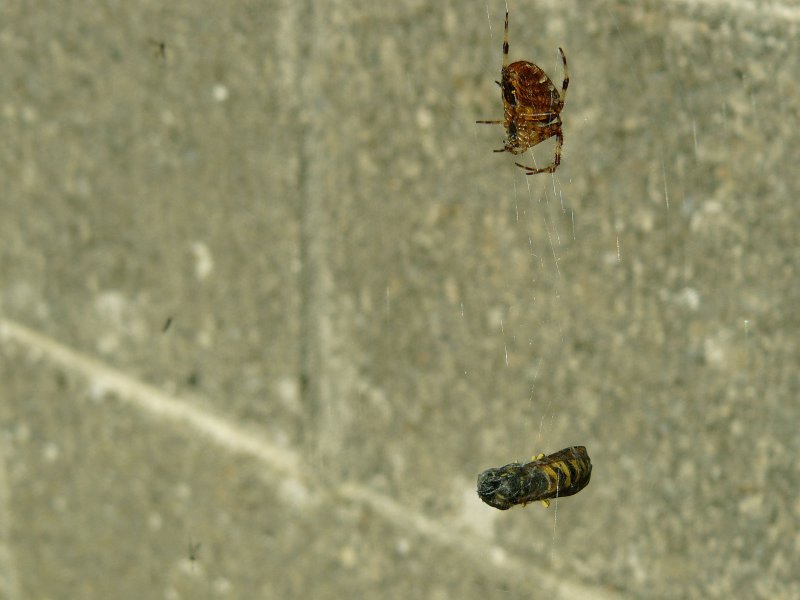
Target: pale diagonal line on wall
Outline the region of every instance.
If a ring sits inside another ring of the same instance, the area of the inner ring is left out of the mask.
[[[167,394],[93,358],[89,357],[46,336],[14,322],[0,318],[0,344],[16,343],[33,353],[37,353],[61,367],[81,374],[94,385],[114,393],[123,401],[155,418],[178,423],[187,426],[233,454],[244,454],[259,461],[269,470],[279,473],[283,482],[294,483],[308,489],[312,503],[329,502],[336,498],[355,503],[366,504],[386,521],[404,531],[410,531],[423,538],[467,557],[487,577],[504,581],[510,577],[526,580],[531,578],[531,565],[523,560],[509,556],[503,548],[482,537],[464,530],[457,525],[430,518],[358,483],[346,483],[332,490],[309,486],[309,480],[301,480],[298,474],[313,475],[313,466],[303,463],[300,453],[274,444],[213,412],[197,407],[187,400]],[[620,599],[620,595],[548,574],[539,568],[534,578],[538,589],[543,592],[549,589],[560,596],[590,600]]]

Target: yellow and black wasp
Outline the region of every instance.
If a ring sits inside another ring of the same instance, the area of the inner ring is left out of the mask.
[[[511,463],[502,467],[485,470],[478,477],[478,495],[486,504],[501,510],[506,510],[517,504],[525,505],[530,502],[541,501],[545,506],[549,506],[549,499],[574,495],[589,484],[592,468],[591,461],[584,446],[572,446],[546,456],[541,454],[528,463]]]

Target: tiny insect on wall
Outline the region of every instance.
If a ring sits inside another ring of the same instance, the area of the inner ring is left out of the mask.
[[[501,71],[501,80],[495,82],[500,87],[504,110],[504,120],[480,120],[475,123],[494,124],[503,124],[506,130],[506,137],[503,148],[498,149],[493,152],[508,152],[517,155],[538,144],[552,137],[557,137],[553,161],[548,167],[539,168],[526,166],[520,163],[514,163],[526,171],[526,175],[541,173],[554,172],[560,163],[563,140],[562,122],[560,114],[564,106],[569,80],[567,61],[563,51],[559,48],[563,64],[564,76],[560,93],[545,72],[539,66],[527,61],[519,61],[509,64],[509,28],[508,13],[506,11],[503,47],[503,59]]]
[[[540,501],[547,507],[550,499],[574,495],[588,485],[591,475],[592,463],[584,446],[572,446],[547,456],[540,454],[528,463],[513,463],[497,468],[487,469],[478,476],[477,492],[482,501],[497,509],[506,510],[517,504],[525,505],[531,502]]]

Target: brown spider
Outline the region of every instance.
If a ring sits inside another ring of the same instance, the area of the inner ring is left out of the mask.
[[[508,13],[506,11],[503,47],[503,62],[501,72],[501,81],[495,81],[501,87],[504,110],[504,120],[482,120],[475,123],[503,124],[506,130],[506,137],[503,147],[493,152],[508,152],[517,155],[553,136],[557,138],[553,162],[549,166],[542,168],[535,168],[516,163],[520,168],[527,170],[526,175],[549,172],[554,172],[560,163],[563,141],[562,122],[560,116],[565,101],[569,80],[567,61],[563,51],[559,48],[563,63],[564,77],[560,94],[551,80],[541,68],[529,61],[518,61],[509,65]]]

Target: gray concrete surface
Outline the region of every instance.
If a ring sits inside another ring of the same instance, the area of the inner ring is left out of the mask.
[[[558,45],[566,50],[571,74],[562,165],[554,176],[525,177],[509,155],[495,154],[503,129],[473,122],[501,115],[498,79],[504,2],[310,2],[1,3],[0,8],[0,449],[0,599],[243,598],[771,598],[800,598],[799,416],[800,112],[799,5],[795,2],[678,1],[512,2],[511,59],[530,59],[559,79]],[[552,506],[496,511],[475,496],[475,477],[482,469],[575,444],[587,445],[595,467],[589,488]],[[534,158],[547,161],[553,144],[542,144]]]

